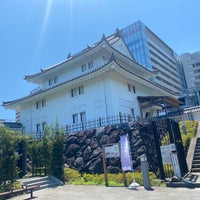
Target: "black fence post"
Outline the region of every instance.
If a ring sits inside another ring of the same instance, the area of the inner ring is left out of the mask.
[[[84,130],[84,125],[82,120],[81,125],[82,130]]]
[[[157,156],[158,165],[160,170],[160,178],[164,180],[165,178],[165,174],[163,165],[161,152],[160,147],[161,146],[160,141],[160,135],[157,130],[156,121],[152,121],[152,124],[154,136],[155,144],[156,148]]]
[[[101,119],[99,116],[99,127],[101,127],[102,126]]]
[[[172,128],[172,122],[171,124],[172,120],[169,118],[167,118],[166,121],[167,126],[169,133],[170,144],[175,143],[175,140]]]
[[[181,132],[180,134],[179,124],[177,122],[173,121],[172,122],[173,133],[174,135],[175,143],[177,151],[177,154],[179,162],[181,173],[182,176],[186,175],[187,171],[188,173],[188,169],[185,153],[184,148],[182,143]]]
[[[120,125],[122,122],[122,115],[120,111],[119,113]]]

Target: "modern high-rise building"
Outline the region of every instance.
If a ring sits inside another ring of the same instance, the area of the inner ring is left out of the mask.
[[[200,104],[200,52],[197,52],[193,53],[185,53],[179,56],[185,73],[187,88],[185,92],[187,94],[186,96],[187,104],[191,106],[198,105]]]
[[[154,80],[154,81],[168,88],[177,93],[181,93],[186,86],[185,83],[184,75],[183,71],[179,62],[178,55],[164,42],[154,33],[146,26],[140,21],[136,21],[136,22],[122,29],[122,34],[127,45],[135,59],[139,64],[143,66],[152,71],[158,72]]]

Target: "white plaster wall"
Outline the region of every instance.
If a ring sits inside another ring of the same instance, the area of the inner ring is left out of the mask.
[[[85,111],[86,113],[86,120],[91,120],[95,119],[99,117],[105,117],[106,115],[105,101],[104,94],[104,87],[102,79],[98,77],[94,79],[90,80],[85,83],[83,83],[84,87],[84,94],[78,95],[74,97],[69,96],[68,100],[68,105],[67,109],[69,116],[67,120],[67,123],[72,124],[72,115],[76,113],[81,114],[79,113]],[[80,119],[79,117],[79,121],[80,123]]]
[[[24,131],[27,132],[32,132],[32,103],[27,103],[29,104],[24,104],[21,106],[20,113],[20,121],[23,125],[25,127]]]
[[[194,120],[199,121],[200,121],[200,112],[193,112],[192,115],[193,113]]]
[[[109,102],[111,102],[109,106],[110,107],[109,112],[110,115],[116,114],[120,114],[118,113],[121,112],[121,114],[130,114],[131,116],[131,109],[134,109],[135,111],[135,116],[138,115],[139,115],[139,108],[137,100],[137,96],[133,92],[129,92],[128,89],[128,85],[126,84],[130,83],[134,86],[134,82],[129,81],[124,78],[123,78],[116,74],[110,72],[110,73],[107,78],[107,80],[109,84],[109,93],[110,95],[109,100],[110,98]]]
[[[87,121],[96,119],[100,117],[104,118],[118,114],[120,112],[123,114],[131,114],[131,108],[134,109],[135,117],[140,116],[140,111],[137,99],[137,96],[158,95],[163,95],[155,91],[132,80],[128,80],[122,76],[114,72],[110,71],[100,77],[96,77],[73,87],[78,87],[82,85],[84,86],[84,93],[71,98],[71,88],[66,88],[60,91],[47,96],[42,97],[38,100],[46,99],[46,106],[36,109],[36,101],[23,105],[20,110],[21,114],[21,120],[22,124],[26,127],[25,132],[36,132],[36,124],[45,122],[50,125],[55,123],[57,119],[58,120],[60,127],[66,127],[66,125],[72,125],[73,122],[72,117],[73,114],[77,113],[79,118],[77,122],[80,122],[80,112],[85,112]],[[129,93],[127,83],[135,86],[136,93],[130,92]]]
[[[119,39],[118,41],[111,45],[113,46],[113,47],[123,54],[132,59],[133,59],[133,58],[130,52],[125,44],[122,39]]]
[[[95,57],[91,56],[91,57],[86,59],[85,61],[83,60],[80,61],[73,64],[69,66],[68,67],[66,63],[62,64],[65,66],[64,69],[61,70],[56,72],[51,75],[49,75],[47,79],[43,82],[42,88],[45,89],[49,87],[49,79],[56,77],[58,77],[58,84],[63,82],[67,80],[71,80],[72,78],[76,77],[93,70],[101,66],[105,63],[105,60],[101,57],[103,56]],[[82,65],[85,64],[87,65],[90,61],[93,61],[93,67],[92,69],[88,69],[88,65],[86,71],[82,72]]]

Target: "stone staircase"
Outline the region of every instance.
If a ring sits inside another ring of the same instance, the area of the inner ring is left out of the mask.
[[[200,173],[200,138],[197,138],[196,143],[194,154],[192,163],[191,172],[194,173]]]
[[[197,130],[197,134],[195,138],[192,139],[190,145],[187,156],[187,163],[189,172],[180,180],[182,181],[175,182],[171,182],[167,183],[167,187],[184,187],[193,188],[197,187],[200,188],[200,122],[199,122]]]
[[[52,176],[47,176],[43,177],[38,177],[26,178],[18,180],[22,186],[23,185],[24,185],[28,187],[33,186],[39,186],[37,190],[53,187],[55,187],[63,185],[63,182],[62,182],[56,178]]]

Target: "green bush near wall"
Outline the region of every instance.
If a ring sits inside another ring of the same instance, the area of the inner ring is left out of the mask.
[[[198,121],[185,121],[184,124],[185,122],[186,130],[186,134],[184,133],[183,128],[183,122],[181,122],[179,123],[179,127],[181,134],[183,144],[185,153],[187,155],[188,150],[189,148],[190,142],[192,138],[196,137],[197,128],[198,124]]]
[[[64,171],[64,175],[65,181],[67,184],[82,185],[105,185],[104,174],[85,174],[87,173],[81,174],[77,171],[73,169],[67,168],[65,168]],[[117,173],[119,174],[108,174],[108,178],[109,186],[124,186],[123,178],[122,173]],[[134,180],[142,186],[143,184],[143,182],[142,173],[140,172],[131,173],[133,172],[127,172],[126,175],[126,177],[128,185],[130,185],[133,181]],[[158,186],[165,185],[165,183],[164,183],[159,180],[157,180],[155,175],[151,172],[149,173],[151,185],[154,186]]]

